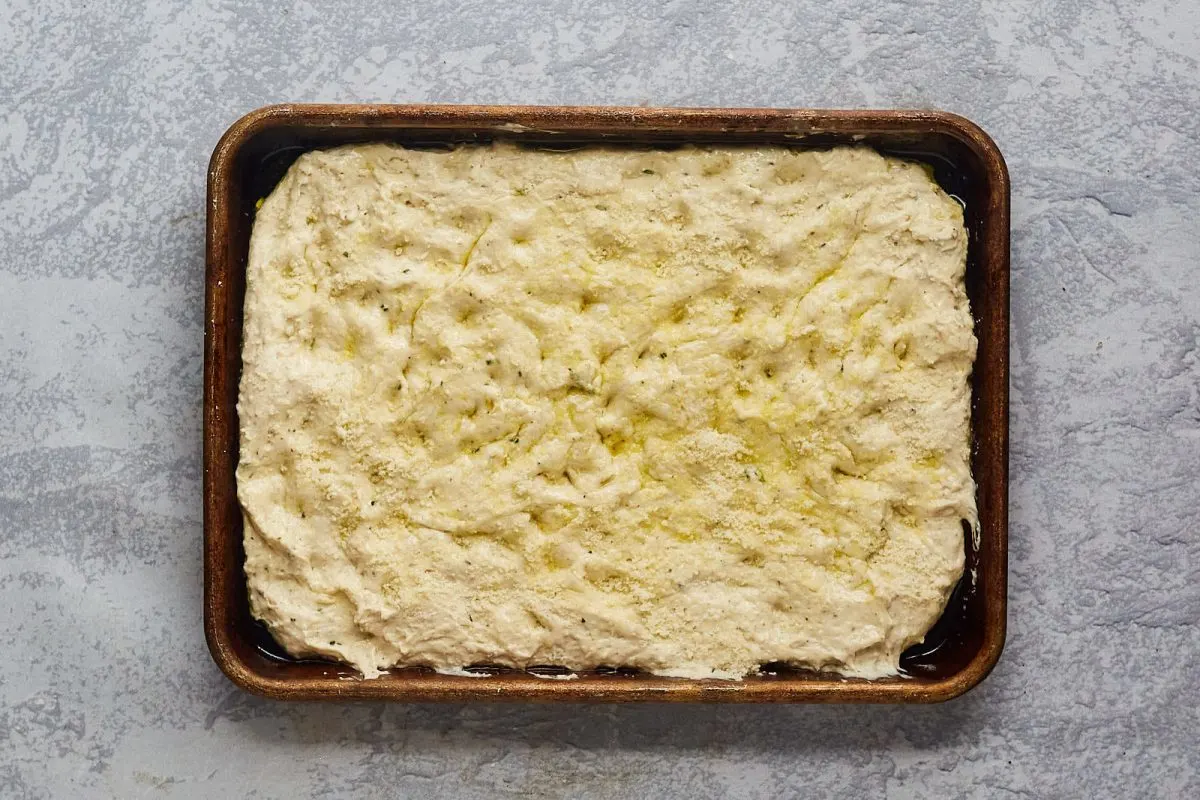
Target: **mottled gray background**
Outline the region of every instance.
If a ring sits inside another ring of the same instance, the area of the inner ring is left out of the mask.
[[[0,0],[0,750],[0,797],[291,797],[322,793],[375,797],[1182,797],[1200,797],[1200,354],[1200,8],[1194,1],[798,2],[396,3],[342,0],[327,4]],[[200,421],[204,174],[216,138],[241,114],[265,103],[306,100],[898,107],[942,107],[982,123],[1006,154],[1013,178],[1012,517],[1009,647],[992,678],[967,697],[943,706],[914,708],[283,706],[237,692],[208,659],[200,623]]]

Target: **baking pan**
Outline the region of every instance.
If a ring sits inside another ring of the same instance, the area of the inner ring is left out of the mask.
[[[281,699],[656,701],[813,702],[935,702],[957,697],[979,683],[995,665],[1004,644],[1006,621],[1007,537],[1009,185],[1005,162],[992,140],[972,122],[945,112],[407,105],[280,105],[255,110],[232,125],[215,147],[208,172],[203,426],[204,614],[206,638],[214,660],[234,683],[250,692]],[[239,376],[245,267],[255,202],[271,190],[298,155],[307,150],[365,141],[429,144],[490,141],[497,137],[542,145],[608,144],[667,145],[679,143],[780,144],[809,148],[856,143],[928,164],[944,189],[964,202],[969,241],[966,279],[979,345],[972,381],[972,459],[980,522],[978,536],[965,528],[966,571],[945,612],[924,643],[908,650],[902,658],[903,676],[867,681],[770,664],[763,675],[736,681],[672,679],[619,668],[580,673],[572,680],[553,679],[556,669],[522,671],[476,666],[474,676],[447,676],[422,668],[398,669],[368,681],[346,665],[290,658],[250,615],[243,568],[242,519],[235,488],[239,428],[236,407]]]

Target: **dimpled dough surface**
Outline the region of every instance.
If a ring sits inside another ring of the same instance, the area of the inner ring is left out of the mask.
[[[976,343],[963,284],[966,244],[961,208],[920,167],[861,149],[705,148],[544,152],[502,144],[433,152],[376,144],[303,154],[260,208],[252,234],[245,306],[239,484],[251,609],[291,653],[343,659],[370,677],[393,665],[427,665],[450,673],[470,664],[638,667],[667,676],[740,678],[766,662],[784,661],[866,678],[897,673],[900,655],[935,623],[964,567],[962,520],[975,522],[974,489],[968,463],[969,384]]]

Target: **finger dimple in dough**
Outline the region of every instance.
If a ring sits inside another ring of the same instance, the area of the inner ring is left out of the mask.
[[[975,521],[974,487],[969,468],[969,377],[976,345],[963,279],[967,241],[962,210],[919,166],[858,148],[809,151],[770,147],[539,151],[504,143],[434,152],[370,143],[302,155],[258,211],[252,232],[245,309],[238,490],[245,517],[246,570],[252,609],[290,653],[342,659],[371,677],[395,665],[426,665],[448,672],[473,664],[637,667],[665,676],[741,678],[768,662],[786,662],[868,678],[897,673],[901,651],[921,639],[941,613],[964,565],[962,520]]]

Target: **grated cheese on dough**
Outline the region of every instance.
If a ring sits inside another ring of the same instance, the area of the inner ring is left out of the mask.
[[[450,673],[472,664],[638,667],[663,676],[739,678],[772,661],[870,678],[897,673],[900,655],[935,623],[964,567],[962,520],[975,522],[974,486],[969,469],[969,377],[976,346],[963,279],[967,243],[961,208],[919,166],[851,147],[821,152],[774,148],[603,149],[550,153],[501,144],[435,152],[374,143],[304,154],[263,204],[253,226],[245,305],[239,486],[251,607],[290,653],[342,659],[370,677],[393,665],[427,665]]]

